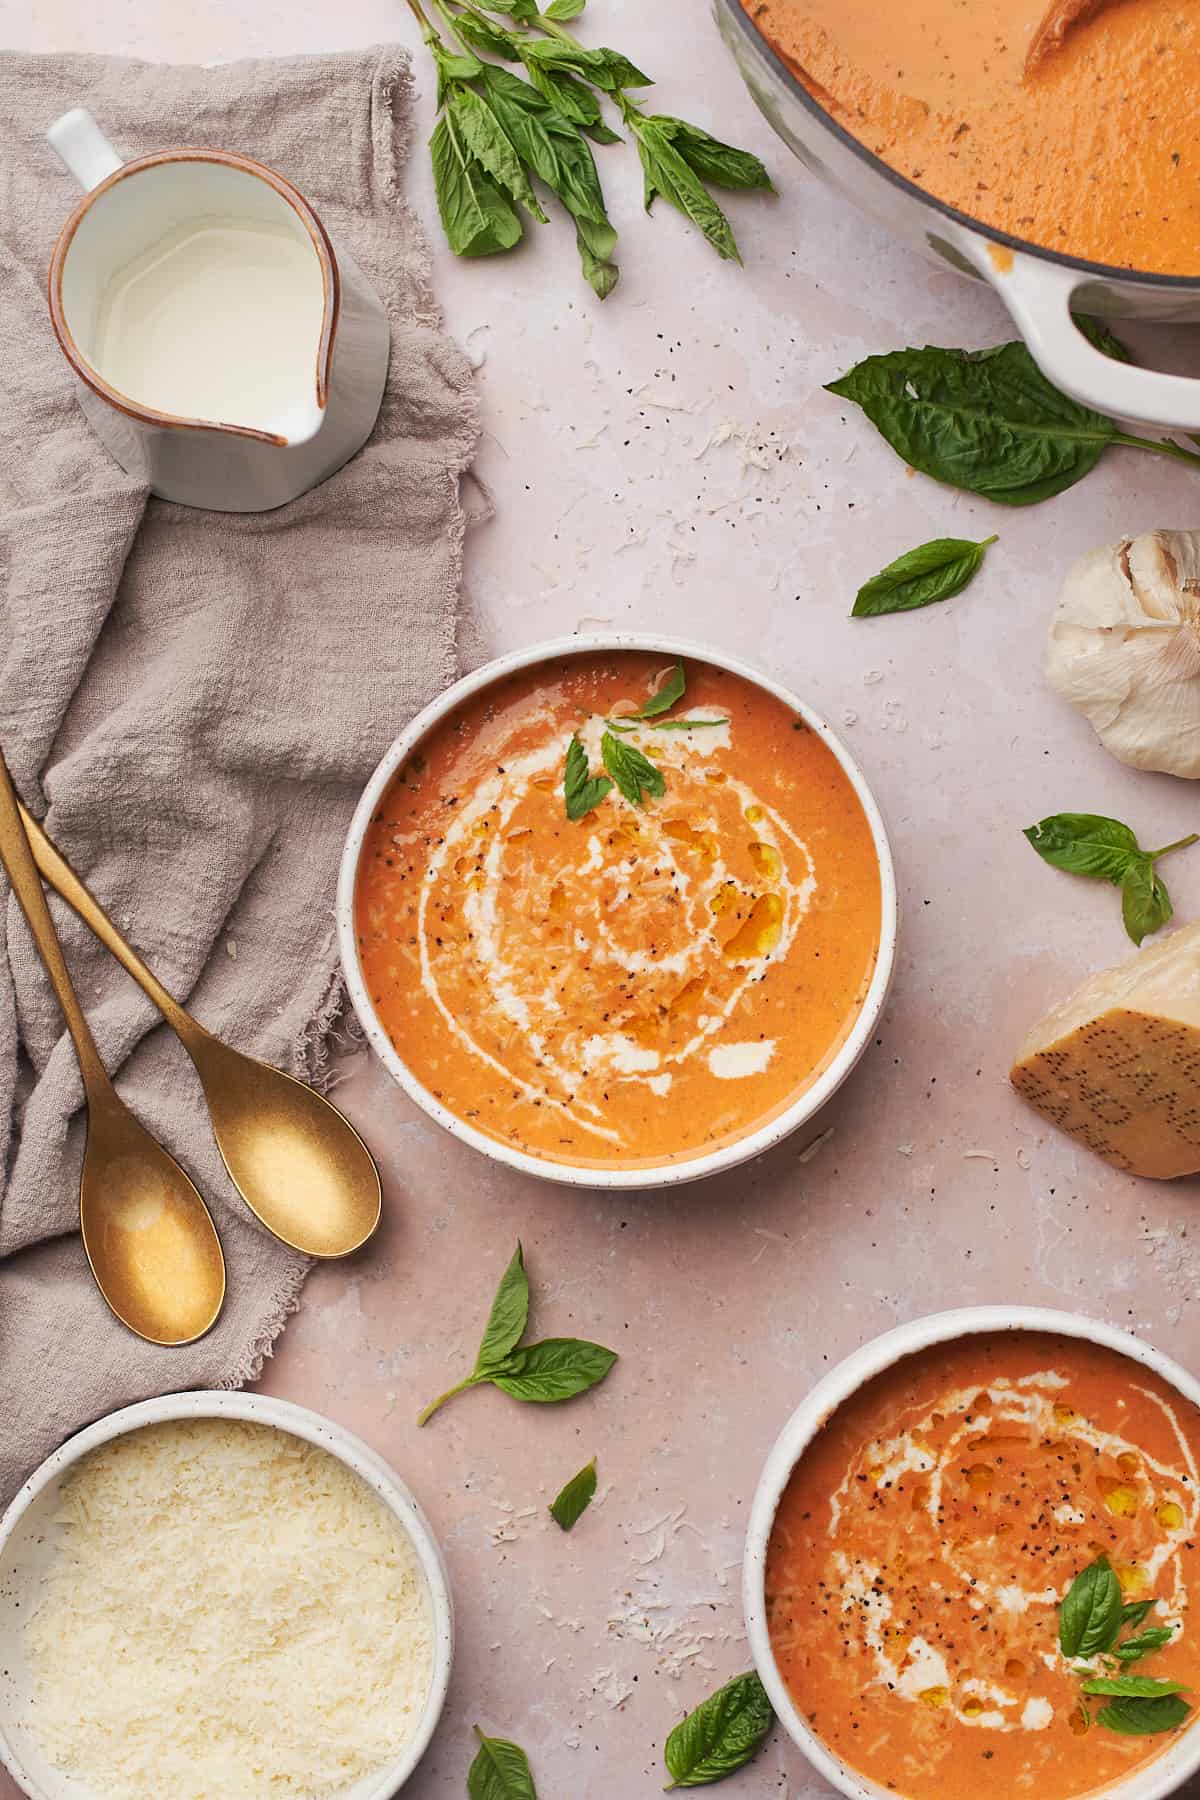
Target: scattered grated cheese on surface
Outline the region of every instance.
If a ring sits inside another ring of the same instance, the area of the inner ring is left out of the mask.
[[[147,1427],[90,1453],[64,1481],[55,1523],[61,1540],[24,1638],[34,1686],[30,1723],[52,1763],[83,1776],[96,1794],[125,1800],[276,1800],[337,1794],[396,1756],[417,1729],[430,1685],[433,1657],[430,1597],[415,1551],[401,1527],[366,1484],[330,1454],[279,1430],[237,1421],[197,1420]]]

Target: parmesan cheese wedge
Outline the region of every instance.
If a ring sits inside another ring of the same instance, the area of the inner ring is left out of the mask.
[[[1033,1027],[1020,1049],[1010,1075],[1015,1088],[1042,1115],[1117,1168],[1135,1175],[1167,1180],[1200,1172],[1200,922],[1170,933],[1118,966],[1095,974]]]

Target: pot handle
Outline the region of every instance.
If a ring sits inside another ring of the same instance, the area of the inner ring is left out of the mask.
[[[103,134],[91,114],[84,109],[78,107],[61,116],[46,132],[49,142],[85,190],[94,188],[121,167],[123,161]]]
[[[977,271],[990,283],[1006,306],[1040,369],[1055,385],[1076,400],[1104,414],[1192,432],[1200,427],[1200,379],[1123,364],[1105,355],[1087,340],[1072,319],[1072,307],[1087,311],[1087,276],[1026,253],[1011,250],[975,235],[964,233],[959,245]]]

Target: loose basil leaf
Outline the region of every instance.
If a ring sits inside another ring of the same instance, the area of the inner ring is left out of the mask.
[[[774,1723],[775,1714],[757,1674],[750,1672],[738,1676],[703,1702],[669,1734],[664,1749],[664,1759],[671,1778],[668,1789],[696,1787],[718,1781],[740,1769],[754,1757]]]
[[[556,1403],[570,1399],[596,1385],[604,1379],[617,1359],[616,1353],[602,1346],[583,1340],[565,1338],[545,1340],[516,1349],[503,1363],[489,1372],[489,1379],[504,1391],[519,1400],[536,1403]]]
[[[1139,948],[1145,937],[1161,929],[1173,917],[1173,906],[1164,883],[1157,874],[1149,857],[1144,855],[1129,862],[1122,884],[1122,917],[1128,935]]]
[[[1059,493],[1086,476],[1110,444],[1140,449],[1200,467],[1200,457],[1169,439],[1149,440],[1119,430],[1114,420],[1078,403],[1056,389],[1041,372],[1022,340],[976,352],[928,345],[870,357],[827,386],[829,391],[860,405],[887,441],[912,467],[940,481],[1006,505],[1030,505]]]
[[[577,17],[585,10],[586,0],[551,0],[551,4],[545,8],[544,16],[559,22],[567,22]]]
[[[901,555],[859,589],[852,611],[853,617],[871,617],[920,608],[952,597],[966,587],[981,567],[988,547],[998,539],[994,535],[980,542],[950,538],[935,539]]]
[[[573,735],[568,747],[564,770],[564,792],[566,813],[569,820],[578,821],[597,806],[612,788],[614,782],[603,776],[589,777],[586,750],[577,735]]]
[[[649,722],[648,729],[662,731],[692,730],[727,726],[730,722],[728,718],[680,718]]]
[[[606,47],[588,48],[556,38],[545,38],[528,41],[522,45],[522,55],[528,67],[532,63],[545,68],[576,75],[605,92],[614,93],[619,89],[652,86],[651,78],[642,73],[628,58]]]
[[[1129,1626],[1140,1624],[1148,1615],[1155,1603],[1155,1599],[1150,1599],[1127,1603],[1123,1606],[1121,1620],[1123,1626]]]
[[[456,83],[448,97],[447,107],[466,152],[480,164],[498,185],[540,222],[547,223],[547,216],[537,200],[519,156],[490,106],[473,88]]]
[[[644,175],[644,204],[648,212],[659,194],[697,225],[722,258],[740,263],[742,259],[728,219],[708,193],[701,180],[671,140],[670,136],[650,119],[635,117],[634,124]]]
[[[1182,1692],[1186,1684],[1171,1680],[1160,1680],[1142,1676],[1123,1675],[1112,1677],[1092,1677],[1082,1682],[1083,1692],[1092,1695],[1122,1696],[1140,1698],[1156,1698],[1166,1695]]]
[[[642,720],[654,718],[670,710],[683,696],[686,686],[686,675],[684,666],[681,662],[674,665],[665,680],[636,712],[625,716],[633,720]]]
[[[535,0],[480,0],[488,12],[504,14],[523,24],[536,24],[538,13],[538,7]]]
[[[450,120],[444,116],[435,127],[430,144],[439,212],[452,252],[463,257],[485,256],[512,248],[522,237],[521,219],[509,201],[482,168],[465,153]]]
[[[1064,813],[1047,817],[1023,833],[1042,858],[1059,869],[1083,876],[1107,880],[1116,885],[1122,884],[1132,859],[1141,854],[1136,836],[1130,828],[1117,820],[1099,815]]]
[[[1164,1646],[1170,1641],[1173,1635],[1173,1627],[1151,1627],[1136,1636],[1129,1638],[1117,1645],[1113,1653],[1122,1663],[1131,1663]]]
[[[775,192],[769,173],[759,158],[715,138],[701,128],[673,116],[656,114],[648,116],[646,122],[655,126],[669,138],[691,168],[702,180],[730,190],[762,190]]]
[[[1068,1658],[1087,1658],[1111,1648],[1120,1630],[1123,1600],[1119,1581],[1106,1556],[1102,1555],[1075,1577],[1060,1607],[1059,1618],[1059,1639],[1062,1652]]]
[[[634,746],[625,742],[606,729],[601,740],[601,751],[605,766],[621,793],[634,805],[642,805],[644,793],[660,798],[665,791],[665,779],[661,771]]]
[[[596,94],[573,76],[562,71],[544,67],[526,54],[530,46],[523,40],[520,47],[523,64],[535,89],[555,111],[598,143],[606,144],[618,142],[620,137],[604,123],[599,100]]]
[[[469,1800],[538,1800],[528,1757],[520,1747],[508,1740],[486,1737],[477,1724],[474,1729],[480,1748],[469,1770],[467,1780]]]
[[[1185,1723],[1190,1716],[1191,1708],[1175,1694],[1156,1699],[1118,1698],[1097,1714],[1097,1722],[1110,1730],[1126,1735],[1142,1736],[1153,1735],[1172,1730]]]
[[[564,1532],[571,1530],[594,1498],[597,1488],[596,1461],[594,1457],[590,1462],[566,1483],[549,1507],[550,1514]]]
[[[526,1327],[529,1308],[529,1285],[523,1261],[523,1249],[519,1240],[514,1254],[501,1280],[495,1296],[476,1359],[476,1372],[483,1372],[505,1359],[516,1346]]]
[[[602,300],[613,290],[619,273],[611,259],[618,238],[607,214],[594,159],[584,137],[529,84],[493,65],[485,66],[482,77],[491,107],[524,163],[552,190],[575,220],[579,247],[585,275]]]

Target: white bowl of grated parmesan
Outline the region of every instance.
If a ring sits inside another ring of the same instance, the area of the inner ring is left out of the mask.
[[[440,1550],[422,1510],[401,1480],[366,1444],[331,1421],[295,1405],[246,1393],[196,1392],[161,1397],[114,1413],[69,1439],[25,1484],[0,1522],[0,1760],[31,1800],[387,1800],[404,1786],[428,1746],[444,1705],[452,1658],[452,1604]]]

